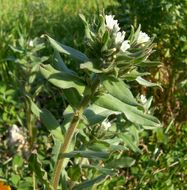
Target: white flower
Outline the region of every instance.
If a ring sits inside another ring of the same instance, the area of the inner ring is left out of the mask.
[[[104,120],[101,125],[103,126],[105,130],[107,130],[111,127],[111,123],[109,121],[105,120]]]
[[[106,27],[111,31],[112,37],[114,41],[114,43],[117,47],[118,48],[123,52],[124,52],[131,47],[130,46],[128,39],[124,41],[125,36],[125,32],[123,30],[121,33],[120,28],[118,24],[118,20],[115,20],[113,15],[106,15],[105,17],[106,23]]]
[[[147,100],[145,96],[143,95],[140,96],[140,100],[144,105],[147,101]]]
[[[29,42],[29,46],[32,47],[34,46],[33,40],[30,40]]]
[[[145,33],[141,31],[140,30],[139,35],[137,41],[138,44],[144,43],[150,40],[150,37]]]
[[[130,45],[128,40],[127,40],[123,41],[123,42],[120,48],[121,51],[124,52],[131,47],[130,46]]]
[[[116,45],[121,44],[122,44],[122,43],[124,40],[125,36],[125,32],[124,31],[122,32],[117,32],[115,36],[115,43]]]
[[[115,20],[113,15],[107,15],[105,16],[106,24],[107,28],[110,30],[115,31],[113,32],[117,32],[121,29],[120,28],[118,24],[118,20]]]

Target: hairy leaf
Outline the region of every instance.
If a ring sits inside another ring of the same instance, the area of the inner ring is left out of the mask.
[[[73,48],[62,44],[56,41],[50,37],[46,35],[49,41],[53,48],[57,50],[58,52],[66,54],[71,56],[72,57],[81,61],[87,61],[89,60],[87,56],[81,52]]]
[[[40,118],[42,122],[45,126],[48,129],[55,139],[57,139],[62,142],[63,142],[64,138],[63,134],[62,129],[59,123],[52,114],[51,112],[50,112],[46,109],[42,109],[40,116]]]
[[[60,72],[54,69],[53,68],[52,70],[50,65],[41,65],[40,70],[43,76],[51,83],[57,87],[64,89],[75,88],[81,95],[84,92],[85,86],[82,80],[78,77],[74,75],[64,72]]]
[[[153,116],[144,113],[140,110],[139,110],[135,107],[127,104],[123,102],[109,94],[105,94],[101,96],[100,96],[96,99],[95,104],[96,104],[107,109],[114,111],[119,111],[125,114],[126,118],[133,123],[139,124],[140,125],[156,127],[156,126],[160,126],[160,123],[158,119]]]
[[[136,80],[137,82],[142,85],[148,87],[158,86],[158,87],[162,88],[159,84],[153,83],[146,80],[139,76],[136,78]]]
[[[73,151],[69,153],[65,153],[61,156],[69,158],[78,157],[95,158],[93,159],[100,158],[100,159],[103,158],[103,159],[108,157],[109,155],[110,154],[106,152],[96,151],[87,150],[85,151]]]
[[[108,175],[103,175],[105,174],[101,175],[91,180],[88,180],[78,185],[77,185],[72,189],[75,190],[84,190],[82,189],[87,190],[92,190],[93,186],[95,187],[101,183],[106,179]]]
[[[130,157],[123,157],[125,158],[122,158],[115,160],[112,161],[107,165],[114,168],[126,168],[130,167],[135,164],[135,159],[134,159]]]
[[[78,76],[76,75],[78,74],[74,71],[68,68],[63,61],[59,53],[60,52],[55,51],[54,56],[55,66],[57,69],[58,70],[71,74]]]
[[[84,115],[86,118],[87,122],[91,125],[93,125],[102,121],[110,115],[115,114],[119,114],[119,112],[112,111],[107,109],[94,104],[90,106],[86,109],[85,108]]]
[[[102,69],[101,71],[100,69],[95,66],[97,65],[94,65],[94,63],[90,61],[80,64],[80,68],[82,69],[86,69],[95,73],[102,73]]]
[[[41,110],[31,99],[30,97],[27,97],[29,100],[31,106],[31,110],[34,115],[39,119],[41,120],[41,121],[44,125],[50,132],[54,138],[62,142],[63,142],[64,138],[62,131],[62,129],[60,125],[53,115],[47,110],[45,109]]]
[[[103,82],[104,87],[105,87],[110,94],[123,102],[127,103],[128,105],[139,106],[141,105],[139,104],[138,104],[136,100],[133,96],[133,95],[126,84],[120,79],[119,79],[112,77],[104,77]]]

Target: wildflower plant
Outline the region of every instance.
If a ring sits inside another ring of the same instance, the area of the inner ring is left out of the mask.
[[[48,181],[47,174],[43,169],[35,151],[31,156],[31,168],[36,174],[47,189],[52,189],[56,190],[62,187],[65,189],[85,189],[95,187],[100,188],[100,184],[111,180],[111,176],[117,176],[119,169],[130,167],[135,164],[135,159],[127,154],[130,151],[137,153],[142,153],[138,145],[140,132],[145,129],[153,129],[161,126],[159,120],[153,116],[149,114],[148,109],[151,104],[152,97],[148,100],[147,106],[135,97],[131,91],[128,81],[135,81],[146,86],[156,86],[141,77],[150,73],[140,73],[139,68],[151,63],[148,58],[153,51],[154,44],[152,43],[153,39],[141,31],[140,27],[135,31],[133,27],[130,36],[126,37],[125,32],[120,29],[118,22],[113,15],[100,15],[98,21],[91,24],[87,21],[83,15],[80,16],[85,26],[85,40],[86,54],[83,53],[71,47],[61,44],[50,37],[46,36],[55,51],[54,56],[54,63],[50,64],[40,64],[40,70],[43,76],[51,83],[62,90],[68,104],[63,115],[63,122],[59,123],[52,114],[51,112],[45,109],[39,109],[35,103],[30,99],[31,109],[36,116],[40,119],[50,132],[54,141],[54,145],[52,153],[52,173],[51,182]],[[60,53],[68,55],[73,59],[77,60],[81,74],[67,67],[61,57]]]

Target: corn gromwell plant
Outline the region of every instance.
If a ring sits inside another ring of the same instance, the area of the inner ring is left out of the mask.
[[[118,175],[119,169],[131,167],[135,163],[135,159],[128,154],[129,151],[141,154],[141,150],[138,145],[139,141],[139,134],[142,130],[151,129],[162,126],[158,119],[150,114],[149,109],[151,104],[152,98],[146,99],[145,97],[135,98],[129,86],[129,81],[135,81],[141,85],[150,86],[159,86],[142,78],[142,77],[150,73],[140,72],[139,68],[144,67],[151,62],[148,59],[153,50],[154,45],[153,40],[146,34],[142,32],[140,27],[135,31],[133,27],[130,36],[126,39],[125,31],[121,31],[117,20],[115,20],[113,15],[99,15],[98,21],[91,25],[82,14],[80,16],[85,26],[85,38],[86,54],[56,41],[49,36],[45,35],[55,51],[54,64],[40,64],[40,71],[45,78],[51,83],[62,90],[68,104],[64,112],[63,119],[63,123],[59,123],[57,119],[46,109],[39,109],[35,103],[30,100],[31,105],[31,109],[36,116],[39,117],[50,132],[54,141],[52,164],[54,167],[52,170],[51,182],[48,180],[46,172],[41,169],[39,173],[34,167],[30,167],[35,171],[36,176],[41,179],[44,185],[48,189],[72,189],[76,190],[81,189],[91,189],[97,187],[98,190],[103,183]],[[76,60],[81,71],[80,73],[67,67],[61,58],[61,54],[65,54]],[[32,162],[39,166],[40,164],[36,152],[31,155]]]

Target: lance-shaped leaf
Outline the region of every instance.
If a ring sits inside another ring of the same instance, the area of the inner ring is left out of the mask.
[[[55,118],[48,110],[44,109],[43,110],[39,109],[39,107],[32,101],[30,97],[27,96],[27,100],[28,99],[31,106],[31,110],[34,115],[39,119],[41,120],[41,121],[44,125],[49,131],[52,135],[54,139],[55,141],[55,139],[59,141],[63,142],[64,138],[62,131],[62,128],[59,123]]]
[[[78,157],[92,158],[95,159],[104,159],[108,158],[109,154],[108,152],[95,151],[87,150],[85,151],[74,151],[67,153],[62,154],[62,155],[60,156],[69,158]]]
[[[137,109],[137,107],[129,105],[121,101],[113,96],[109,94],[105,94],[101,96],[100,95],[97,99],[96,97],[95,104],[96,104],[107,109],[114,111],[118,111],[123,112],[127,119],[133,123],[145,126],[154,126],[152,127],[158,126],[156,127],[160,126],[160,123],[158,119],[153,116],[143,113],[143,111]]]
[[[141,67],[147,67],[145,68],[150,67],[154,67],[159,65],[162,63],[159,61],[153,61],[147,60],[145,61],[141,63],[140,62]]]
[[[152,87],[157,86],[161,88],[162,88],[159,84],[153,83],[146,80],[139,76],[136,78],[136,80],[137,82],[142,85],[148,87]]]
[[[51,112],[50,112],[46,109],[42,109],[42,111],[40,115],[40,118],[42,122],[45,126],[50,132],[54,138],[60,140],[62,143],[64,139],[64,138],[63,134],[62,129],[59,123],[56,119],[52,114]]]
[[[102,121],[110,115],[114,114],[118,115],[116,114],[119,114],[119,112],[115,112],[99,106],[94,104],[90,106],[84,111],[83,115],[85,116],[87,122],[91,125],[97,124],[98,123]]]
[[[87,23],[85,16],[81,14],[79,14],[79,15],[82,20],[85,27],[85,36],[89,41],[93,41],[92,37],[96,35],[90,30],[90,27],[88,21]]]
[[[81,52],[75,49],[68,46],[62,44],[53,39],[47,35],[46,35],[50,43],[54,49],[61,53],[67,54],[67,55],[71,56],[71,57],[79,60],[84,62],[89,60],[87,56]]]
[[[141,106],[136,100],[133,96],[133,95],[126,84],[120,79],[115,78],[111,76],[109,77],[104,77],[103,80],[103,84],[104,86],[110,94],[123,102],[127,103],[129,105],[137,106]]]
[[[85,69],[91,71],[95,73],[102,73],[102,69],[101,71],[98,67],[97,68],[95,64],[94,66],[94,63],[90,61],[80,64],[80,68],[83,69]]]
[[[133,166],[135,163],[135,159],[134,159],[130,157],[125,157],[123,158],[119,158],[121,159],[111,161],[108,165],[108,167],[113,168],[127,168]]]
[[[83,164],[85,165],[82,165],[82,168],[95,169],[100,172],[104,174],[112,175],[116,173],[116,171],[112,168],[106,168],[101,166],[95,165],[88,164],[90,165]]]
[[[123,140],[127,146],[128,147],[132,150],[132,151],[141,153],[141,151],[138,147],[138,146],[135,141],[133,141],[132,135],[131,137],[129,133],[125,133],[123,134],[118,134],[118,135],[122,140],[123,138]]]
[[[37,177],[40,181],[41,182],[45,185],[46,189],[51,190],[53,190],[52,186],[51,185],[51,184],[48,179],[47,172],[43,169],[41,161],[39,160],[37,155],[38,154],[35,153],[31,154],[31,155],[29,159],[29,166],[32,171],[35,172],[35,173]]]
[[[59,53],[60,52],[55,51],[54,55],[54,59],[55,63],[54,64],[57,69],[58,70],[71,74],[76,75],[77,77],[77,73],[74,71],[68,68],[62,59]]]
[[[81,95],[84,92],[85,86],[82,80],[76,76],[69,73],[64,72],[60,72],[56,70],[49,65],[41,65],[40,68],[40,70],[43,76],[51,83],[57,87],[64,89],[75,88]]]
[[[149,75],[151,74],[147,72],[141,73],[139,72],[135,69],[131,70],[133,71],[129,71],[129,72],[124,74],[123,77],[124,79],[125,77],[125,79],[130,81],[131,79],[133,81],[134,80],[139,76],[144,76]]]
[[[93,189],[94,186],[94,189],[100,184],[104,181],[105,181],[108,175],[103,175],[105,174],[101,175],[91,180],[88,180],[80,184],[73,187],[73,190],[84,190],[82,189],[86,190],[90,190]]]
[[[64,89],[63,92],[66,98],[66,99],[71,106],[75,108],[76,107],[80,104],[82,96],[80,95],[78,91],[74,88],[70,88],[68,89]]]

